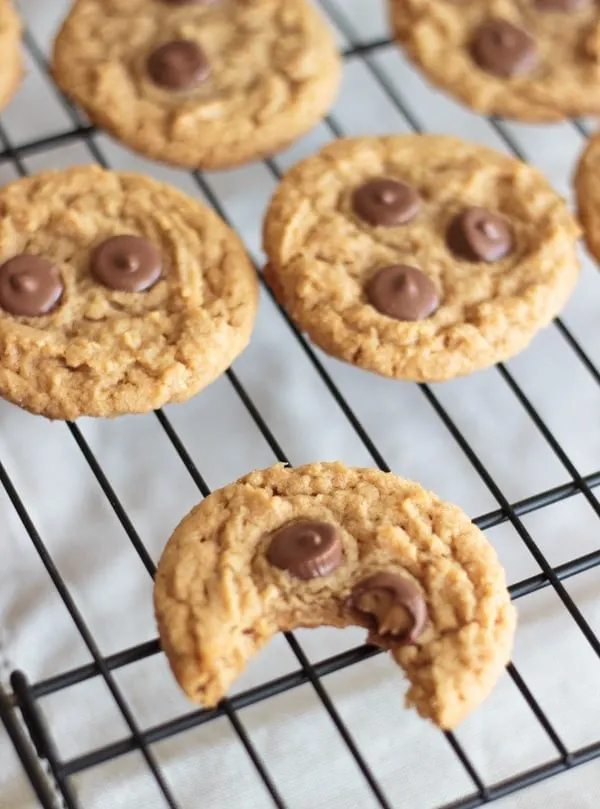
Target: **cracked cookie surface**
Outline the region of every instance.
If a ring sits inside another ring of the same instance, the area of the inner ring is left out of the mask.
[[[16,181],[0,191],[0,349],[3,359],[0,369],[0,395],[31,411],[58,419],[145,412],[171,402],[186,400],[220,375],[247,345],[254,321],[258,295],[256,274],[237,236],[208,208],[165,184],[140,175],[107,171],[96,167],[83,167],[41,174]],[[110,239],[133,235],[134,250],[124,255],[134,263],[124,270],[106,251]],[[119,290],[119,274],[126,280]]]
[[[440,381],[469,373],[506,359],[521,350],[562,308],[576,283],[579,269],[576,247],[579,230],[563,201],[539,172],[526,164],[486,148],[445,136],[415,135],[338,140],[288,171],[274,195],[265,218],[263,243],[268,262],[264,274],[280,302],[314,342],[331,355],[383,375],[422,382]],[[384,203],[386,187],[371,193],[369,213],[377,214],[379,225],[365,219],[363,191],[382,180],[396,184],[391,206]],[[384,278],[380,270],[400,266],[410,269],[413,277]],[[467,213],[459,235],[468,237],[468,246],[453,235],[454,222]],[[488,219],[469,223],[469,217],[483,209]],[[402,281],[408,291],[403,300],[393,290]],[[478,259],[464,253],[465,245],[481,252]]]
[[[277,632],[303,627],[359,625],[368,628],[375,643],[389,650],[410,681],[406,703],[444,729],[454,727],[488,695],[509,658],[517,619],[495,551],[463,512],[410,481],[377,470],[348,468],[340,463],[318,463],[292,469],[280,465],[251,474],[209,496],[180,523],[164,550],[157,572],[154,599],[161,644],[179,684],[190,698],[207,706],[215,706],[245,667],[248,660]],[[299,565],[298,553],[310,536],[297,533],[302,521],[310,521],[309,528],[320,525],[318,564],[306,567],[306,555]],[[296,531],[296,542],[286,556],[280,543],[290,541],[290,526]]]
[[[223,168],[277,152],[306,132],[326,114],[338,90],[342,66],[326,21],[306,0],[221,0],[209,3],[172,3],[162,0],[78,0],[58,35],[54,48],[53,75],[60,87],[99,125],[134,149],[154,159],[189,168]],[[188,50],[161,54],[160,64],[148,62],[159,47],[185,40]],[[192,83],[181,84],[186,75]]]
[[[4,108],[11,99],[21,80],[24,72],[21,51],[21,33],[22,27],[20,19],[11,0],[0,0],[0,46],[2,54],[2,70],[0,74],[0,109]]]
[[[600,113],[600,12],[594,0],[436,0],[389,0],[392,24],[399,42],[432,82],[478,112],[532,122],[546,122],[584,115],[594,115]],[[496,42],[490,42],[489,30],[481,53],[481,33],[487,24],[498,21],[510,24],[513,41],[500,41],[508,32],[497,32]]]

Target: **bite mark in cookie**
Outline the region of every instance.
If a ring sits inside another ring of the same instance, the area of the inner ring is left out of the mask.
[[[463,512],[412,482],[377,470],[349,468],[340,463],[324,463],[289,469],[280,465],[253,473],[210,495],[178,525],[160,560],[155,583],[154,601],[161,643],[180,686],[190,698],[210,708],[222,699],[250,660],[275,633],[305,627],[358,625],[368,629],[368,641],[388,650],[410,680],[406,703],[442,728],[453,728],[489,694],[510,656],[516,617],[495,552]]]

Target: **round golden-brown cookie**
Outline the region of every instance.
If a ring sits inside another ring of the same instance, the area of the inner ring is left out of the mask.
[[[519,351],[561,310],[576,283],[579,265],[575,247],[579,230],[563,202],[540,173],[528,165],[492,150],[449,137],[416,135],[349,139],[333,142],[316,155],[301,162],[287,173],[272,199],[264,224],[264,247],[269,261],[264,274],[277,297],[300,327],[325,351],[346,361],[386,376],[417,381],[439,381],[463,375],[504,360]]]
[[[532,122],[554,121],[573,116],[598,114],[600,110],[600,10],[595,0],[389,0],[391,19],[399,43],[433,83],[479,112]]]
[[[0,395],[29,410],[56,419],[74,419],[82,415],[103,416],[145,412],[169,403],[188,399],[219,376],[247,345],[254,321],[258,295],[256,274],[238,238],[210,209],[165,184],[140,175],[111,172],[92,166],[45,173],[16,181],[0,191]]]
[[[308,131],[326,114],[337,92],[341,74],[340,60],[327,24],[307,0],[218,0],[210,2],[171,2],[164,0],[77,0],[60,32],[54,48],[53,75],[60,87],[85,110],[89,118],[135,150],[157,160],[184,167],[214,169],[235,165],[278,151]]]
[[[582,224],[586,243],[589,250],[596,259],[600,261],[600,133],[592,136],[579,160],[575,175],[575,185],[579,218]]]
[[[0,0],[0,47],[2,55],[2,69],[0,73],[0,109],[4,108],[11,99],[21,80],[23,73],[23,64],[21,52],[21,22],[11,0]]]
[[[502,568],[491,545],[463,512],[410,481],[377,470],[347,468],[340,463],[317,463],[290,470],[281,465],[251,474],[209,496],[182,521],[166,546],[157,571],[154,599],[161,644],[179,684],[191,699],[212,707],[222,698],[250,659],[276,632],[305,627],[358,625],[369,629],[369,641],[390,651],[411,682],[406,703],[443,728],[453,728],[488,695],[509,659],[516,623]]]

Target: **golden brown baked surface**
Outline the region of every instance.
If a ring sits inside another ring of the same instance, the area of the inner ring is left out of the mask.
[[[411,682],[406,703],[443,728],[454,727],[487,696],[509,659],[517,616],[508,596],[504,573],[490,544],[459,508],[441,501],[415,483],[375,470],[346,468],[342,463],[317,463],[290,470],[280,465],[251,474],[209,496],[182,521],[168,543],[158,567],[154,598],[161,643],[178,682],[190,698],[210,707],[218,703],[249,660],[276,632],[298,627],[372,625],[350,605],[354,588],[376,573],[398,574],[420,593],[426,604],[427,622],[414,643],[393,635],[393,621],[401,622],[407,617],[402,608],[388,615],[388,632],[377,641],[390,651]],[[305,519],[333,524],[342,539],[342,562],[328,575],[302,580],[275,566],[269,554],[273,533],[286,524]]]
[[[238,238],[211,210],[167,185],[141,175],[111,172],[95,167],[80,167],[63,171],[49,172],[16,181],[0,191],[0,261],[25,253],[43,257],[57,266],[65,288],[59,303],[49,313],[34,317],[14,315],[0,307],[0,394],[27,409],[57,419],[73,419],[82,415],[107,416],[148,411],[170,402],[186,400],[221,374],[248,342],[254,319],[258,296],[256,274]],[[90,270],[92,251],[106,240],[123,233],[143,237],[159,249],[163,267],[161,278],[150,288],[141,292],[118,291],[100,283]]]
[[[305,0],[227,0],[214,4],[172,4],[157,0],[77,0],[57,37],[54,50],[53,75],[60,87],[85,109],[90,118],[134,149],[155,159],[190,168],[219,168],[238,164],[279,150],[310,129],[328,111],[339,86],[341,67],[333,38],[322,16]],[[172,91],[156,84],[149,76],[148,58],[159,46],[183,39],[200,46],[211,69],[207,79],[189,90]]]
[[[526,164],[486,148],[445,136],[415,135],[338,140],[289,170],[275,193],[266,216],[263,241],[268,260],[265,275],[279,299],[297,323],[322,349],[341,359],[387,376],[418,381],[439,381],[463,375],[506,359],[520,350],[561,310],[577,281],[579,265],[575,247],[579,231],[563,200],[558,197],[542,174]],[[375,309],[365,295],[366,283],[380,267],[405,263],[420,269],[436,286],[441,301],[431,316],[412,321],[394,319]],[[493,262],[464,260],[448,249],[447,236],[451,222],[463,209],[480,206],[499,215],[512,233],[513,246],[505,257]],[[352,196],[364,183],[380,176],[409,184],[421,197],[421,207],[413,220],[395,227],[374,226],[357,215]]]
[[[579,160],[574,179],[577,199],[579,218],[583,226],[585,240],[589,250],[597,260],[600,260],[600,136],[596,134],[590,138]]]
[[[21,51],[21,33],[22,27],[20,19],[11,0],[0,0],[0,46],[2,54],[2,69],[0,73],[0,109],[4,108],[11,99],[19,84],[23,75],[23,63]]]
[[[525,121],[542,122],[583,115],[591,115],[600,113],[600,11],[596,2],[566,3],[577,8],[571,11],[552,11],[539,8],[545,3],[534,0],[389,0],[391,21],[398,40],[409,56],[424,72],[431,81],[477,111]],[[521,74],[508,77],[499,76],[477,65],[470,49],[481,25],[492,19],[507,21],[525,31],[534,39],[537,56],[534,65]]]

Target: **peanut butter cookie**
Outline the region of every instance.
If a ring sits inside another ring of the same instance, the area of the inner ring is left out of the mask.
[[[11,99],[21,80],[23,73],[23,64],[21,52],[21,22],[11,0],[0,0],[0,47],[2,54],[2,68],[0,72],[0,109],[4,108]]]
[[[0,191],[0,395],[29,410],[58,420],[145,412],[169,403],[188,399],[219,376],[248,343],[257,306],[257,278],[251,264],[235,234],[211,210],[164,184],[140,175],[106,171],[96,166],[45,173],[16,181]]]
[[[278,151],[308,131],[326,114],[336,95],[341,75],[341,65],[330,30],[321,15],[305,0],[127,0],[77,0],[55,42],[53,74],[60,87],[87,112],[89,118],[135,150],[157,160],[188,168],[216,169],[238,164]]]
[[[442,728],[453,728],[488,695],[509,659],[517,619],[494,549],[463,512],[410,481],[375,470],[347,468],[340,463],[317,463],[290,470],[281,465],[253,473],[209,496],[182,521],[168,543],[158,567],[154,598],[161,643],[180,686],[192,700],[214,707],[244,668],[247,662],[276,632],[305,627],[358,625],[369,629],[368,641],[390,651],[410,681],[407,704]]]
[[[449,137],[416,135],[339,140],[296,166],[284,177],[268,209],[264,227],[264,247],[268,257],[265,278],[298,325],[324,350],[339,358],[385,376],[417,381],[439,381],[470,373],[508,358],[525,347],[536,333],[558,313],[570,295],[578,276],[576,245],[579,230],[563,202],[540,173],[528,165],[492,150]]]
[[[595,0],[389,0],[392,22],[398,39],[411,59],[420,66],[431,81],[476,111],[531,122],[547,122],[574,116],[593,115],[600,113],[600,10]]]
[[[579,161],[575,175],[575,185],[578,207],[578,214],[583,226],[585,240],[589,250],[596,259],[600,261],[600,134],[595,134],[589,141]]]

